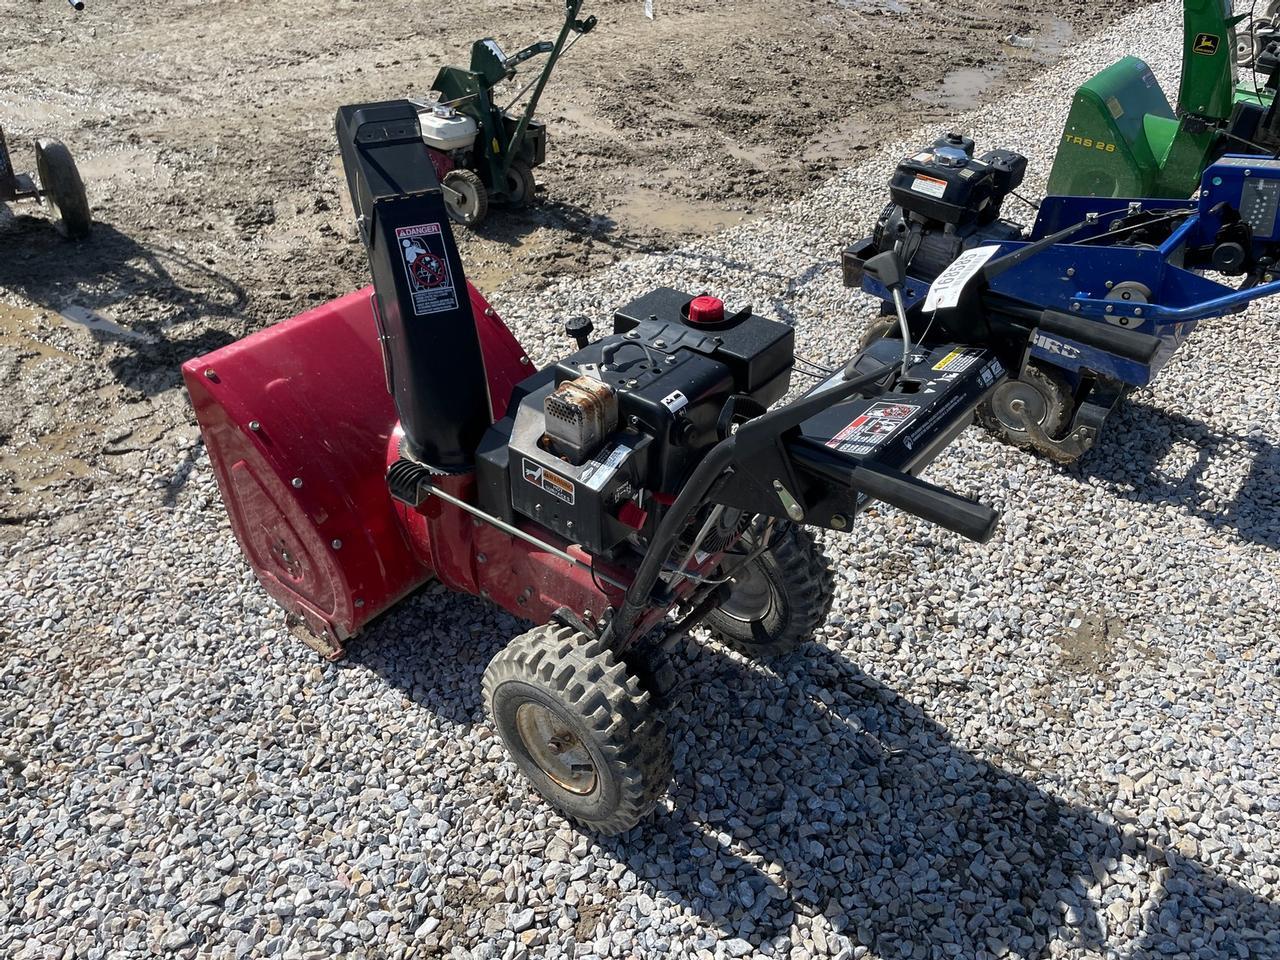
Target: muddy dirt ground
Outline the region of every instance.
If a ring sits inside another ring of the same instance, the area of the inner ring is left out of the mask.
[[[62,241],[33,204],[0,207],[0,538],[52,518],[55,533],[91,515],[95,483],[151,471],[157,496],[175,497],[184,475],[171,469],[175,449],[190,457],[196,440],[177,375],[180,362],[366,282],[366,262],[344,215],[331,121],[337,105],[425,93],[440,63],[466,64],[471,40],[492,34],[510,51],[554,34],[562,15],[556,0],[490,0],[454,5],[389,0],[316,4],[294,0],[148,3],[94,0],[78,15],[59,0],[5,0],[0,21],[0,113],[19,171],[32,168],[31,136],[59,136],[72,148],[87,183],[97,225],[89,242]],[[461,236],[468,273],[481,289],[507,295],[742,221],[804,192],[877,141],[967,109],[1026,79],[1118,12],[1099,0],[981,0],[959,12],[920,0],[656,1],[655,19],[646,19],[641,0],[587,0],[600,23],[558,67],[539,110],[552,131],[537,201],[522,211],[496,211],[477,233]]]

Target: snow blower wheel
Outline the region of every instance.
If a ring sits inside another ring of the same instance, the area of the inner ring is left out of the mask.
[[[42,193],[54,217],[58,229],[71,239],[80,239],[88,235],[92,222],[92,218],[85,188],[77,167],[69,151],[63,143],[54,139],[39,139],[36,144],[36,167]]]
[[[1028,419],[1039,426],[1045,435],[1051,438],[1057,437],[1068,423],[1072,411],[1073,397],[1071,389],[1061,376],[1035,364],[1028,364],[1020,376],[1006,380],[993,391],[989,400],[977,408],[977,419],[986,430],[1012,444],[1024,447],[1035,447],[1034,439],[1024,427]]]
[[[651,810],[672,779],[672,755],[664,724],[634,673],[604,644],[572,628],[550,623],[516,637],[492,659],[484,674],[484,697],[500,736],[520,770],[540,794],[567,817],[600,834],[616,834],[631,828]]]
[[[705,622],[711,633],[732,649],[752,659],[769,658],[788,654],[811,639],[826,618],[834,593],[828,561],[808,533],[788,523],[775,523],[769,546],[734,576],[727,598],[708,614]],[[758,524],[743,536],[743,549],[751,553],[758,547],[766,525]]]
[[[487,216],[489,199],[487,189],[478,174],[473,171],[464,169],[455,169],[446,174],[442,182],[449,215],[454,221],[468,227],[477,227]]]
[[[875,320],[860,337],[858,344],[859,350],[865,350],[874,343],[885,338],[896,334],[900,328],[896,315],[888,315]]]

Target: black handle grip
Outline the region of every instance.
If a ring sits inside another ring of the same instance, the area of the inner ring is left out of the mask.
[[[858,460],[802,441],[788,444],[788,451],[797,465],[827,483],[861,492],[977,542],[984,543],[992,536],[999,519],[998,511],[906,473],[869,460]]]
[[[986,543],[991,537],[999,520],[999,513],[992,508],[905,473],[865,460],[852,471],[851,486],[868,495],[980,543]]]
[[[1041,315],[1039,329],[1049,334],[1055,334],[1142,364],[1151,364],[1163,346],[1162,341],[1157,337],[1126,329],[1095,319],[1090,319],[1047,309]]]

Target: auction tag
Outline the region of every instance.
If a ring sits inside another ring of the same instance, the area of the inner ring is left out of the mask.
[[[964,252],[943,271],[932,284],[923,305],[923,310],[927,312],[942,309],[955,308],[966,285],[999,250],[998,246],[988,245],[974,248]]]

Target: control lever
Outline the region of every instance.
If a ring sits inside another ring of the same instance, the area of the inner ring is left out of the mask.
[[[593,321],[584,316],[579,316],[568,319],[564,325],[565,332],[575,341],[579,349],[585,349],[589,344],[589,338],[594,329]]]
[[[902,285],[906,275],[906,266],[901,256],[896,249],[887,250],[868,259],[864,265],[864,272],[871,275],[890,291],[899,323],[902,339],[901,375],[906,377],[910,361],[911,339],[902,292]]]

